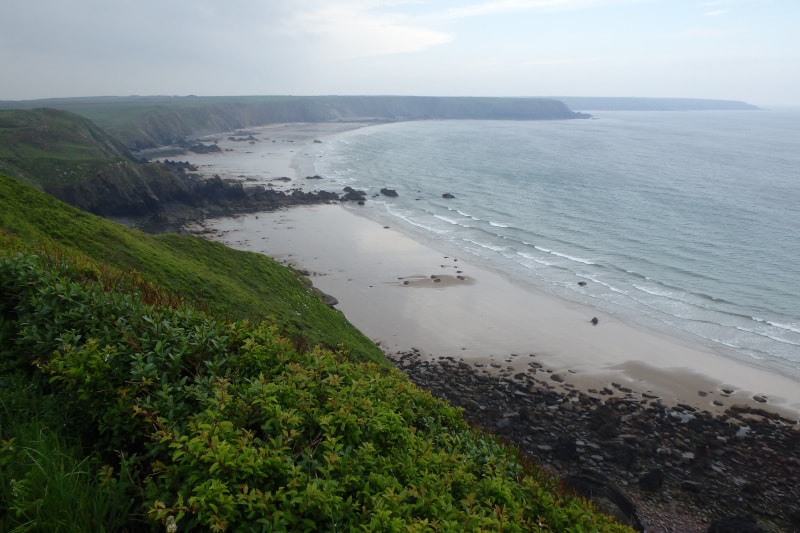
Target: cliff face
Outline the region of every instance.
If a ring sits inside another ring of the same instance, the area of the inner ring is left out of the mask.
[[[126,146],[89,120],[73,113],[52,109],[0,111],[0,169],[22,180],[35,185],[44,191],[86,211],[102,215],[134,215],[152,212],[160,202],[181,198],[187,194],[187,184],[178,173],[173,172],[161,165],[136,162]]]

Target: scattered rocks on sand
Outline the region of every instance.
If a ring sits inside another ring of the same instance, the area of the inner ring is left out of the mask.
[[[519,447],[523,454],[547,470],[573,481],[573,489],[580,492],[589,486],[599,507],[644,531],[705,532],[715,523],[713,531],[800,531],[800,513],[796,512],[800,494],[800,425],[775,414],[750,407],[731,407],[719,416],[687,406],[666,407],[659,399],[645,396],[620,385],[588,394],[554,378],[537,361],[516,357],[524,371],[448,358],[432,359],[415,350],[388,356],[418,385],[464,409],[466,419],[476,427],[485,428]],[[720,519],[745,515],[754,518],[757,529],[720,529]],[[617,490],[631,503],[632,509],[608,495],[606,489],[590,488],[598,481]],[[583,489],[574,483],[583,480]]]

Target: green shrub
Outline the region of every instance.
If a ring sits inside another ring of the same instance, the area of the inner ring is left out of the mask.
[[[186,530],[337,531],[431,531],[496,530],[625,531],[579,501],[559,495],[552,480],[525,472],[512,451],[467,426],[459,411],[414,386],[405,375],[379,364],[349,360],[346,352],[323,348],[299,349],[268,322],[221,322],[185,306],[148,305],[141,301],[139,284],[110,284],[103,270],[77,266],[68,260],[21,254],[0,257],[3,375],[26,380],[44,404],[58,405],[58,431],[32,426],[36,432],[22,452],[5,436],[0,466],[3,495],[10,495],[7,513],[58,528],[49,518],[68,506],[107,525],[121,519],[113,512],[125,509],[124,526],[141,530],[146,513],[149,527]],[[52,502],[36,492],[50,476],[60,485]],[[68,496],[80,494],[91,502],[85,513]]]

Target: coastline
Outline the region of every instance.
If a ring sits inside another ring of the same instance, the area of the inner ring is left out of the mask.
[[[263,253],[307,272],[315,286],[336,298],[348,319],[390,354],[417,350],[429,357],[453,357],[479,367],[517,373],[541,364],[562,387],[593,391],[628,389],[647,399],[658,399],[668,405],[684,404],[719,414],[732,405],[764,408],[796,421],[800,416],[800,384],[791,377],[625,322],[612,315],[570,302],[451,256],[358,214],[358,206],[319,205],[219,219],[188,229],[237,248]],[[236,133],[239,138],[254,132],[259,141],[244,142],[220,135],[209,136],[223,151],[209,154],[189,154],[189,159],[204,171],[281,190],[324,190],[327,179],[307,179],[314,173],[313,161],[327,136],[368,125],[364,123],[335,123],[331,124],[279,124]],[[269,142],[268,148],[251,146]],[[597,316],[597,326],[589,321]]]
[[[794,480],[800,473],[800,461],[796,460],[800,390],[796,380],[624,322],[616,317],[561,299],[418,242],[396,230],[361,216],[355,204],[310,206],[206,220],[185,229],[236,248],[264,253],[304,273],[318,289],[338,299],[336,307],[358,328],[381,346],[390,361],[420,386],[464,409],[471,424],[515,443],[524,454],[562,478],[584,484],[586,498],[619,487],[646,531],[701,532],[716,518],[749,513],[771,523],[800,523],[791,510],[800,493]],[[324,181],[304,179],[313,172],[314,147],[324,147],[324,132],[304,124],[303,133],[258,171],[269,176],[293,176],[276,184],[288,188],[326,187]],[[218,165],[227,178],[248,180],[239,170]]]
[[[497,273],[453,258],[418,242],[397,231],[357,215],[351,207],[322,205],[220,219],[206,223],[205,235],[235,248],[263,253],[307,273],[316,287],[339,300],[338,307],[349,320],[390,354],[416,350],[430,357],[451,357],[473,365],[513,373],[528,371],[536,363],[551,372],[551,379],[565,389],[576,387],[586,391],[629,389],[649,399],[658,398],[667,405],[685,404],[719,414],[731,406],[749,406],[772,410],[795,421],[800,410],[800,388],[793,379],[626,323],[611,315],[577,305],[507,279]]]

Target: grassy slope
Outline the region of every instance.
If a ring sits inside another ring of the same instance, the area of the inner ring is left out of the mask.
[[[319,343],[332,347],[342,344],[359,359],[383,361],[383,356],[375,345],[349,324],[341,313],[326,306],[304,277],[260,254],[236,251],[197,237],[182,235],[150,235],[116,224],[66,205],[10,177],[0,175],[0,228],[16,237],[17,246],[44,245],[52,244],[123,271],[136,270],[146,279],[174,294],[179,295],[192,305],[207,310],[216,316],[238,319],[247,318],[258,320],[273,317],[283,332],[298,343],[312,345]]]
[[[129,154],[124,146],[110,137],[89,120],[68,112],[49,109],[37,109],[29,111],[13,110],[0,111],[0,159],[6,171],[33,180],[44,186],[60,183],[65,178],[64,173],[84,164],[88,174],[105,166],[128,161]]]

